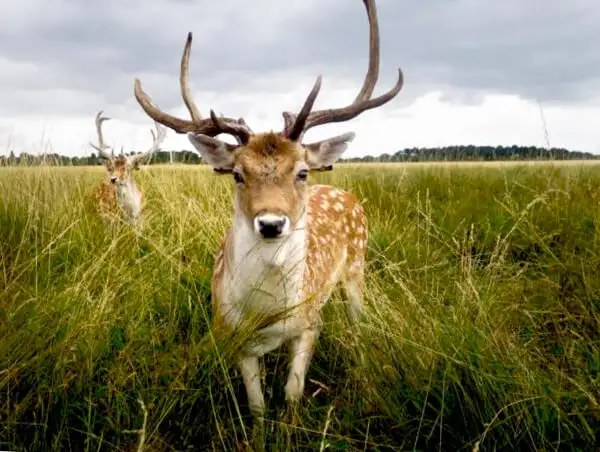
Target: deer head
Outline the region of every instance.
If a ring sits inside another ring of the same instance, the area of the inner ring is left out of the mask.
[[[102,110],[97,113],[95,120],[96,130],[98,137],[98,145],[90,144],[94,149],[98,151],[100,157],[104,159],[104,164],[107,170],[107,176],[110,183],[118,185],[124,185],[130,180],[132,170],[138,170],[141,163],[148,160],[154,152],[160,149],[160,147],[166,136],[166,128],[155,121],[156,132],[151,129],[152,138],[153,138],[151,147],[147,151],[131,156],[123,156],[123,148],[121,148],[121,155],[117,156],[114,155],[114,149],[105,144],[102,129],[102,123],[112,118],[102,116]],[[110,149],[110,154],[106,151]]]
[[[313,107],[321,86],[321,75],[316,81],[298,114],[283,111],[284,127],[281,132],[254,133],[242,118],[218,117],[211,109],[209,118],[202,118],[191,96],[188,84],[188,71],[192,34],[188,33],[181,61],[180,72],[180,87],[183,98],[192,120],[181,119],[159,110],[143,90],[139,79],[135,79],[134,94],[141,107],[151,118],[179,133],[187,133],[189,140],[202,157],[216,172],[232,174],[236,185],[235,207],[237,215],[242,215],[258,236],[268,240],[280,238],[290,234],[306,209],[307,183],[309,172],[331,170],[333,164],[339,159],[355,136],[353,131],[316,142],[302,144],[302,137],[307,130],[319,125],[350,120],[366,111],[383,105],[393,99],[400,91],[403,85],[403,73],[399,68],[397,82],[389,91],[375,98],[371,98],[378,77],[379,65],[379,30],[374,0],[363,0],[368,15],[370,32],[369,67],[361,89],[353,103],[345,107],[313,111]],[[215,138],[222,133],[232,135],[237,141],[236,146]]]

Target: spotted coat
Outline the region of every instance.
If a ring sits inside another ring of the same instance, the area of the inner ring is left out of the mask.
[[[117,201],[116,190],[116,186],[106,181],[102,181],[95,194],[96,202],[100,215],[104,217],[104,216],[115,215],[119,213],[119,209]]]
[[[321,306],[326,300],[320,293],[331,289],[330,285],[334,285],[339,281],[332,281],[332,272],[341,267],[341,278],[354,277],[362,282],[363,276],[363,266],[368,235],[367,230],[367,222],[363,208],[354,195],[343,190],[324,185],[314,185],[310,187],[309,198],[307,245],[308,249],[306,270],[304,280],[304,296],[308,299],[313,299]]]
[[[367,221],[363,207],[353,193],[326,185],[315,184],[310,186],[308,191],[307,228],[306,243],[307,249],[306,264],[303,281],[303,292],[302,297],[305,302],[301,307],[310,324],[319,321],[318,312],[326,302],[331,291],[341,279],[352,279],[357,282],[360,292],[364,287],[364,266],[368,236]],[[218,314],[218,285],[225,272],[225,267],[232,258],[225,253],[226,248],[231,250],[232,228],[225,235],[216,254],[213,268],[212,289],[212,312]],[[225,327],[216,320],[215,325]]]

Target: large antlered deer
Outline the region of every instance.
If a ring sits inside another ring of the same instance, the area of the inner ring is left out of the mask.
[[[216,116],[212,109],[209,118],[202,118],[189,92],[188,69],[192,35],[188,34],[181,61],[179,87],[192,120],[179,119],[157,108],[142,89],[140,80],[136,78],[134,86],[135,97],[145,112],[153,119],[179,133],[187,133],[189,140],[207,163],[218,173],[232,174],[235,184],[233,224],[226,234],[214,261],[212,285],[213,331],[232,333],[255,319],[257,313],[261,315],[260,324],[244,345],[239,364],[254,420],[254,447],[263,448],[264,400],[259,375],[259,358],[289,341],[291,347],[291,366],[285,391],[289,409],[295,406],[303,394],[306,374],[321,327],[320,310],[337,284],[341,284],[347,293],[349,317],[356,323],[362,310],[365,253],[367,241],[367,221],[362,207],[352,193],[324,185],[307,185],[309,171],[330,169],[356,135],[350,132],[317,142],[302,143],[302,136],[310,128],[328,123],[347,121],[367,110],[381,106],[395,97],[403,87],[403,73],[399,68],[397,82],[390,91],[371,99],[379,69],[379,30],[374,0],[363,0],[369,18],[370,32],[369,66],[362,88],[353,103],[343,108],[311,111],[322,83],[320,75],[298,114],[284,112],[284,129],[280,132],[254,133],[243,119]],[[236,137],[237,145],[229,144],[214,137],[222,133]]]
[[[132,171],[140,169],[140,164],[150,158],[152,154],[158,150],[166,135],[166,128],[155,122],[156,132],[152,130],[153,143],[148,151],[131,156],[114,156],[114,148],[108,153],[109,146],[105,145],[102,129],[102,122],[111,119],[102,115],[103,111],[98,111],[95,120],[96,130],[98,137],[98,145],[90,144],[104,160],[104,164],[107,171],[106,179],[102,181],[96,193],[97,206],[104,223],[108,225],[116,215],[122,215],[125,222],[135,227],[140,227],[143,204],[143,195],[132,176]]]

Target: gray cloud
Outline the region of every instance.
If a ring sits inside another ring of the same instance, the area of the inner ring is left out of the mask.
[[[181,106],[177,83],[179,60],[187,31],[195,32],[190,73],[193,90],[243,90],[258,80],[274,73],[299,70],[324,76],[323,90],[336,85],[336,78],[352,79],[358,86],[366,69],[368,29],[364,8],[359,0],[297,1],[286,6],[280,0],[259,0],[245,6],[237,0],[155,0],[151,2],[106,0],[102,2],[43,2],[39,0],[25,0],[0,6],[0,111],[4,114],[87,114],[101,104],[116,105],[132,104],[133,77],[141,76],[145,89],[165,108]],[[600,74],[600,55],[595,48],[600,39],[600,5],[592,0],[424,0],[378,0],[382,56],[378,94],[393,85],[397,67],[403,68],[407,82],[397,102],[404,103],[434,87],[448,87],[448,98],[456,102],[477,102],[482,91],[512,93],[546,102],[576,102],[596,94]]]

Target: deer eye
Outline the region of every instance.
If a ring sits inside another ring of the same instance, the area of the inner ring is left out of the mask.
[[[308,176],[308,170],[305,169],[301,169],[297,174],[296,178],[297,178],[298,181],[306,181]]]
[[[234,179],[236,183],[241,185],[242,184],[244,183],[244,180],[242,176],[239,171],[234,171],[233,174]]]

